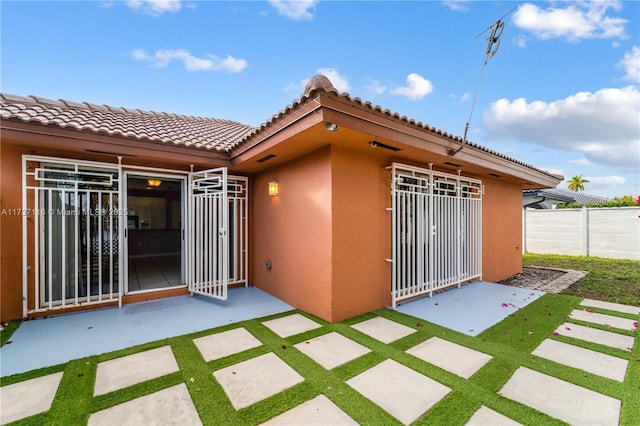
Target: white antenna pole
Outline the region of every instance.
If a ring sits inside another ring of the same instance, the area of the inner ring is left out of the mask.
[[[516,8],[515,6],[492,25],[479,34],[476,39],[489,30],[492,31],[487,39],[488,42],[483,63],[480,72],[476,87],[468,120],[466,123],[462,141],[459,148],[449,150],[449,155],[453,156],[462,150],[467,141],[467,136],[473,114],[475,107],[484,70],[489,59],[493,57],[498,51],[500,44],[500,37],[504,30],[504,18],[513,12]]]

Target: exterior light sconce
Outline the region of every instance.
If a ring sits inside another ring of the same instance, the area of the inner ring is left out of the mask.
[[[328,121],[325,125],[325,128],[327,131],[334,132],[338,130],[338,125],[334,123],[330,123]]]
[[[161,180],[153,179],[148,179],[147,182],[149,186],[154,187],[159,187],[162,183],[162,181]]]
[[[277,180],[273,180],[268,183],[268,194],[271,196],[275,196],[279,195],[279,185]]]

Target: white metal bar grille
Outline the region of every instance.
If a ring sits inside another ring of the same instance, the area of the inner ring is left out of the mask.
[[[220,168],[189,174],[189,227],[188,280],[190,292],[226,301],[229,278],[229,202],[227,198],[228,187],[227,168]]]
[[[398,301],[426,294],[471,280],[481,278],[481,217],[482,181],[420,168],[394,163],[392,168],[392,300],[394,309]]]
[[[229,205],[229,284],[238,284],[243,283],[248,287],[248,177],[228,176],[227,183],[227,197]]]
[[[23,315],[90,304],[97,304],[119,301],[120,276],[119,259],[120,234],[118,230],[121,214],[118,203],[118,193],[120,189],[119,166],[115,165],[31,156],[23,156],[23,268],[23,286],[24,296]]]

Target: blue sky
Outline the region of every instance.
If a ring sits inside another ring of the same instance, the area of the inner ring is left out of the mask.
[[[328,76],[339,90],[461,137],[469,117],[486,50],[488,33],[476,37],[514,7],[506,19],[498,51],[485,66],[467,139],[567,178],[578,174],[587,178],[586,193],[608,196],[637,195],[640,191],[640,1],[613,1],[512,2],[500,1],[249,1],[43,1],[1,1],[1,91],[7,93],[234,120],[257,126],[301,96],[306,80],[319,72]]]

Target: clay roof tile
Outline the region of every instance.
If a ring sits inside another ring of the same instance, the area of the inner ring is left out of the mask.
[[[35,96],[26,97],[8,94],[0,94],[0,115],[3,120],[15,120],[62,128],[69,128],[81,131],[160,143],[169,143],[179,146],[201,146],[207,149],[222,152],[228,151],[255,130],[253,127],[230,120],[223,120],[145,111],[138,109],[131,109],[62,100],[57,101]]]

